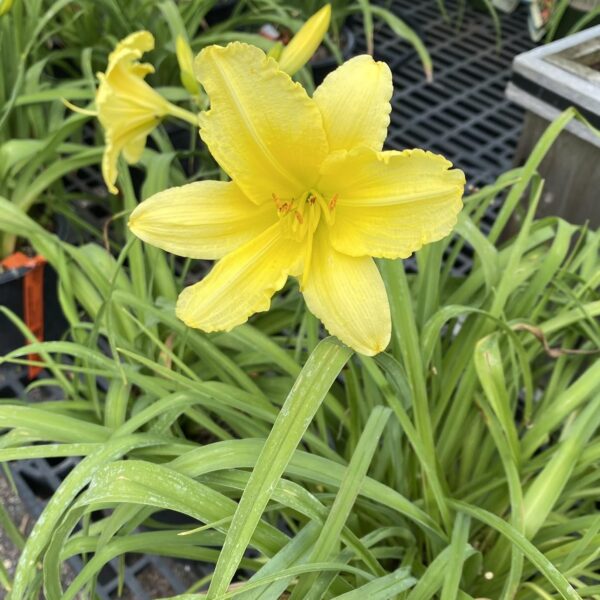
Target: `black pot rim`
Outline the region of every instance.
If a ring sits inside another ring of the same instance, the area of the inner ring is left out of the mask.
[[[23,278],[30,269],[29,267],[20,267],[18,268],[6,269],[0,273],[0,285],[4,285]]]

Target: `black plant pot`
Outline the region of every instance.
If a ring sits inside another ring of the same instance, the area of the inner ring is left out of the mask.
[[[31,274],[31,268],[25,267],[5,270],[0,275],[0,305],[9,309],[25,321],[25,303],[34,301],[35,305],[30,307],[30,311],[37,312],[43,324],[43,340],[56,340],[61,338],[67,327],[67,322],[62,312],[57,292],[58,280],[56,272],[47,262],[37,268],[42,270],[43,282],[40,287],[40,292],[37,298],[26,292],[25,278]],[[0,313],[0,357],[22,346],[25,342],[23,335],[15,325],[4,315]]]
[[[19,251],[0,261],[0,306],[7,308],[25,322],[39,339],[48,340],[57,340],[62,338],[68,325],[58,298],[58,277],[56,271],[40,257],[31,258]],[[20,330],[4,314],[0,313],[0,357],[24,345],[26,341]],[[80,231],[76,230],[64,215],[58,213],[53,215],[49,228],[60,240],[73,244],[86,243]],[[31,215],[37,220],[40,215]],[[36,369],[29,369],[31,375]]]
[[[215,6],[209,10],[205,17],[205,20],[209,26],[211,26],[225,21],[231,17],[237,3],[237,0],[217,0]]]
[[[33,321],[42,329],[33,333],[43,333],[43,339],[50,340],[55,340],[60,338],[66,330],[67,323],[61,309],[57,294],[57,274],[47,263],[36,266],[19,266],[15,268],[9,268],[0,273],[0,305],[9,309],[23,320],[27,321],[26,311],[31,322],[31,314],[35,314]],[[0,314],[0,357],[21,346],[25,343],[24,337],[20,331],[4,314]],[[37,274],[33,276],[37,280],[32,282],[33,270],[37,270]]]

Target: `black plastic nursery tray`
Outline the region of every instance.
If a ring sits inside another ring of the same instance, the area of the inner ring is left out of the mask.
[[[378,26],[375,36],[375,57],[388,63],[392,69],[395,91],[392,103],[391,123],[387,143],[390,148],[397,149],[420,147],[444,155],[466,173],[468,182],[475,187],[490,183],[504,171],[511,168],[523,120],[523,110],[507,99],[504,92],[511,75],[511,64],[514,56],[533,47],[527,31],[528,8],[523,5],[509,15],[499,13],[501,24],[501,44],[499,48],[493,22],[488,13],[475,10],[467,0],[462,24],[457,29],[458,3],[454,0],[445,0],[450,22],[442,18],[436,1],[392,0],[392,11],[419,33],[431,55],[434,67],[432,83],[425,80],[421,63],[415,51],[406,59],[406,42],[400,39],[386,26]],[[355,27],[360,52],[364,52],[366,47],[362,28]]]
[[[375,58],[386,62],[392,70],[394,83],[391,119],[386,145],[388,149],[422,148],[443,155],[464,171],[467,179],[467,192],[493,182],[503,172],[512,168],[516,149],[523,122],[524,111],[505,97],[505,88],[511,76],[511,67],[514,56],[535,46],[527,31],[528,8],[522,4],[511,14],[499,13],[501,24],[501,40],[499,45],[493,21],[488,12],[477,10],[466,0],[464,13],[459,27],[459,3],[455,0],[444,0],[449,20],[443,19],[436,1],[391,0],[383,3],[418,33],[431,55],[433,64],[433,82],[426,81],[421,61],[409,44],[380,22],[375,31]],[[468,273],[472,265],[472,250],[467,244],[458,256],[451,272],[459,276]],[[484,216],[479,227],[487,234],[495,221],[501,202],[497,199]],[[360,22],[355,22],[354,27],[357,43],[356,53],[367,51],[364,32]],[[412,257],[405,261],[407,271],[416,270],[416,261]]]

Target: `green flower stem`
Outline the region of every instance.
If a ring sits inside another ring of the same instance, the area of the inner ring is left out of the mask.
[[[200,126],[199,125],[199,121],[198,114],[196,114],[183,108],[177,106],[169,102],[168,111],[169,115],[187,122],[196,127]]]
[[[226,592],[231,581],[274,490],[284,470],[336,377],[351,356],[351,350],[332,338],[327,338],[318,345],[310,356],[290,392],[281,410],[265,443],[235,513],[216,566],[207,599],[219,598]]]

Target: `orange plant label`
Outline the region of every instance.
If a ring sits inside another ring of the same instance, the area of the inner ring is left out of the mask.
[[[43,341],[44,337],[44,268],[46,261],[41,255],[31,258],[20,252],[16,252],[2,261],[2,267],[9,269],[26,269],[23,279],[23,314],[25,323],[39,341]],[[36,378],[42,369],[38,366],[30,365],[28,369],[28,375],[30,379]],[[32,361],[39,361],[40,357],[36,354],[29,354],[28,358]]]

